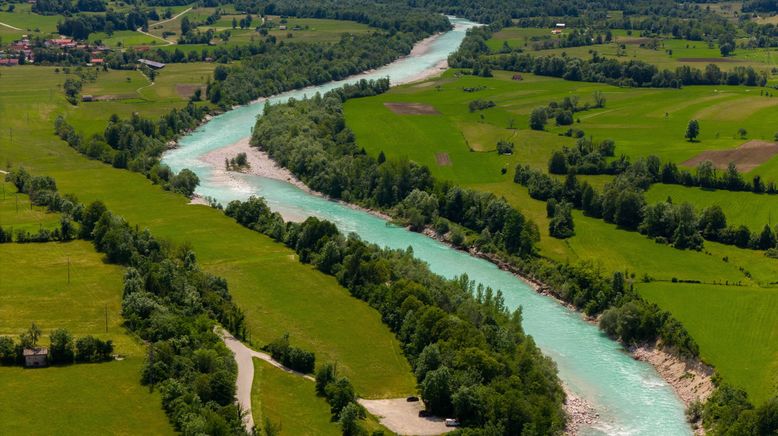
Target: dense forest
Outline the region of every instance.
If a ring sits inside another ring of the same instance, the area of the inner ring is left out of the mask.
[[[413,34],[399,33],[389,36],[382,33],[375,33],[367,36],[345,35],[336,43],[331,45],[313,43],[277,44],[266,43],[261,45],[259,54],[245,59],[241,63],[228,66],[219,66],[214,73],[214,81],[209,84],[207,95],[211,102],[226,106],[246,103],[260,97],[273,95],[285,91],[345,78],[354,74],[384,65],[410,52],[416,38]]]
[[[285,223],[278,213],[273,213],[261,198],[252,197],[245,202],[233,201],[224,210],[240,224],[265,234],[295,250],[302,262],[311,264],[324,273],[332,275],[356,297],[367,302],[381,313],[383,320],[401,341],[405,355],[411,362],[427,409],[439,416],[455,416],[468,428],[490,429],[488,434],[554,434],[564,429],[565,419],[562,404],[565,396],[556,377],[556,367],[523,331],[521,324],[521,309],[511,312],[505,307],[501,292],[475,285],[465,275],[449,281],[430,272],[426,264],[414,258],[411,250],[389,250],[363,241],[353,234],[346,237],[332,223],[311,218],[302,223]]]
[[[162,405],[177,431],[187,434],[232,435],[245,433],[238,408],[234,401],[237,370],[233,355],[214,332],[213,327],[218,321],[238,337],[245,338],[247,331],[242,312],[231,300],[225,280],[202,271],[198,266],[194,252],[186,246],[175,247],[154,237],[148,230],[140,230],[111,212],[99,201],[84,205],[71,195],[61,195],[57,190],[55,181],[49,177],[32,175],[19,167],[5,176],[22,192],[29,195],[33,204],[61,214],[73,223],[74,234],[93,243],[97,251],[104,253],[107,262],[127,266],[123,284],[122,313],[124,324],[131,332],[149,344],[149,351],[141,376],[141,383],[159,389],[162,394]]]

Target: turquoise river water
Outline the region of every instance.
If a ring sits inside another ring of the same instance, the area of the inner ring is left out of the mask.
[[[426,261],[434,272],[447,277],[452,277],[466,273],[473,280],[503,291],[507,305],[512,308],[523,306],[524,328],[532,336],[541,349],[557,363],[560,377],[571,391],[588,402],[600,416],[594,425],[580,430],[580,434],[647,435],[688,435],[692,433],[685,421],[683,404],[649,364],[633,360],[619,344],[607,338],[594,326],[584,321],[579,314],[564,307],[552,299],[537,294],[524,282],[489,262],[450,248],[428,237],[394,226],[375,216],[303,191],[286,182],[250,175],[240,175],[228,185],[213,178],[214,169],[199,159],[210,151],[227,146],[249,136],[257,116],[261,114],[265,102],[258,102],[234,109],[216,117],[180,140],[178,148],[167,153],[162,160],[177,172],[186,167],[197,173],[202,183],[196,192],[202,196],[210,196],[223,203],[235,199],[245,199],[252,195],[263,196],[273,209],[288,217],[315,216],[332,221],[344,232],[356,232],[365,240],[393,248],[413,248],[415,256]],[[454,29],[440,36],[422,54],[406,57],[379,69],[342,81],[285,93],[268,99],[274,103],[327,91],[357,79],[389,77],[393,83],[408,82],[444,59],[460,45],[467,29],[476,23],[451,17]]]

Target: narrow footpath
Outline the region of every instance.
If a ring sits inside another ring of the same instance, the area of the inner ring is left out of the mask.
[[[151,24],[152,26],[166,23],[174,20],[178,18],[192,10],[192,7],[191,7],[168,19]],[[136,31],[147,36],[163,41],[168,45],[173,45],[176,43],[165,39],[147,32],[143,32],[142,27],[135,30]]]
[[[244,423],[247,429],[253,429],[254,423],[251,406],[251,392],[254,374],[253,358],[255,357],[265,361],[274,366],[288,373],[296,375],[311,381],[316,381],[313,377],[293,370],[283,365],[279,362],[275,360],[267,353],[256,351],[248,347],[228,332],[221,328],[217,328],[216,332],[221,336],[226,346],[233,352],[238,368],[236,399],[241,409],[245,414],[243,418]]]
[[[18,28],[14,26],[4,23],[0,22],[0,26],[3,26],[12,29],[12,30],[23,31],[23,29]]]
[[[358,399],[359,403],[380,420],[382,424],[394,432],[403,435],[409,435],[430,436],[451,432],[454,428],[446,427],[444,419],[435,417],[420,417],[419,413],[423,408],[421,401],[409,402],[404,398],[374,400]],[[255,425],[252,412],[251,393],[254,375],[253,358],[258,358],[285,372],[298,376],[315,383],[315,378],[286,367],[266,353],[253,350],[222,328],[216,327],[215,332],[221,336],[224,343],[233,352],[238,368],[238,374],[236,382],[236,399],[240,409],[244,412],[243,421],[246,429],[252,429]]]

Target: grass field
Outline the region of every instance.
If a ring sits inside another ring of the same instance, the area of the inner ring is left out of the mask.
[[[707,242],[702,252],[682,251],[656,243],[635,232],[622,231],[615,226],[574,212],[576,235],[564,241],[549,237],[545,203],[530,199],[526,188],[513,183],[513,170],[517,162],[545,170],[552,151],[572,143],[572,139],[558,135],[568,128],[549,125],[544,133],[527,129],[531,109],[577,94],[582,104],[591,101],[594,90],[602,91],[607,98],[606,108],[577,113],[575,126],[598,141],[609,137],[616,141],[616,153],[634,158],[651,154],[680,163],[706,149],[734,148],[745,141],[734,137],[738,125],[747,129],[749,138],[772,139],[775,127],[768,121],[778,115],[778,99],[758,96],[759,90],[742,87],[687,87],[680,90],[658,89],[630,89],[525,75],[522,81],[511,80],[512,73],[495,72],[495,78],[458,77],[451,70],[437,80],[395,88],[383,95],[347,101],[345,109],[348,126],[355,132],[358,144],[375,156],[382,150],[389,157],[405,156],[430,167],[433,175],[466,186],[502,196],[536,222],[541,230],[540,254],[561,261],[592,260],[605,271],[625,270],[635,274],[638,281],[646,275],[657,280],[698,280],[708,283],[740,283],[755,289],[777,281],[778,262],[760,252]],[[719,202],[733,223],[743,222],[761,229],[760,220],[771,220],[773,198],[746,193],[705,192],[673,186],[656,186],[649,192],[649,200],[663,200],[671,194],[675,202],[689,200],[699,207]],[[771,370],[769,359],[755,358],[752,365],[741,367],[734,354],[761,356],[778,351],[776,342],[734,342],[731,354],[720,353],[704,338],[701,343],[705,357],[731,374],[737,384],[751,377],[762,377]],[[688,305],[691,297],[666,292],[661,302],[683,322],[704,322],[708,337],[737,334],[751,327],[729,317],[720,322],[700,305]],[[770,290],[740,301],[744,310],[770,308],[763,323],[778,327],[778,312]],[[433,106],[440,115],[399,115],[386,108],[386,102],[422,103]],[[686,123],[690,119],[699,118],[704,134],[700,142],[690,143],[683,139]],[[494,149],[500,138],[517,144],[512,156],[499,156]],[[476,99],[493,100],[497,106],[483,111],[469,112],[468,103]],[[759,391],[756,383],[742,383],[760,399],[772,388]],[[769,179],[774,174],[764,169],[774,164],[772,160],[753,171]],[[599,187],[609,180],[609,176],[583,177]],[[438,165],[435,153],[447,153],[451,165]],[[478,92],[463,92],[463,88],[481,88]],[[673,308],[682,306],[687,309],[676,312]],[[508,129],[512,119],[515,129]],[[654,301],[654,294],[645,294]]]
[[[353,297],[332,278],[299,263],[292,251],[262,235],[243,228],[216,210],[207,207],[187,205],[188,200],[152,185],[143,175],[115,169],[80,155],[52,135],[53,118],[62,112],[80,129],[90,132],[102,131],[111,112],[127,117],[135,110],[147,116],[154,116],[184,102],[181,98],[165,98],[135,103],[130,100],[69,106],[60,92],[49,93],[61,77],[46,68],[14,68],[0,77],[0,115],[15,131],[13,143],[4,129],[0,134],[0,157],[16,164],[22,163],[35,173],[54,176],[62,193],[75,193],[81,201],[103,200],[110,209],[142,228],[147,227],[157,236],[178,243],[191,242],[204,269],[227,278],[233,296],[247,316],[254,344],[262,344],[288,332],[295,344],[315,352],[319,361],[337,361],[344,374],[351,378],[359,394],[368,398],[405,395],[415,392],[415,382],[408,363],[400,351],[399,343],[381,321],[379,313]],[[162,91],[162,79],[169,71],[163,70],[158,83]],[[26,75],[13,80],[10,72]],[[18,115],[30,113],[30,120]]]
[[[93,43],[101,42],[102,44],[112,48],[127,48],[142,45],[147,45],[151,46],[164,44],[164,42],[152,37],[143,34],[133,30],[114,31],[111,36],[102,32],[93,33],[89,35],[89,41]]]
[[[14,5],[14,12],[7,12],[7,7],[2,8],[0,12],[0,22],[22,29],[24,34],[39,34],[44,35],[56,32],[58,22],[65,18],[61,15],[51,15],[45,16],[36,14],[31,11],[31,4],[27,3],[18,3]],[[4,26],[0,26],[0,29],[11,30]]]
[[[60,226],[59,216],[57,214],[47,213],[45,208],[31,205],[28,196],[24,194],[18,194],[15,187],[12,183],[4,181],[4,174],[0,173],[0,227],[7,229],[19,229],[31,232],[35,232],[40,228],[52,229]]]
[[[271,30],[268,34],[276,36],[277,39],[292,42],[298,41],[317,42],[334,42],[338,41],[343,33],[360,34],[371,32],[370,26],[350,21],[324,19],[302,18],[288,18],[286,25],[288,30],[279,30],[277,26]],[[268,17],[272,22],[279,23],[280,19],[277,17]],[[294,30],[297,26],[300,30]],[[289,38],[288,34],[294,35]]]
[[[642,294],[679,317],[700,346],[702,356],[706,361],[713,362],[726,381],[746,388],[755,402],[760,403],[776,393],[778,389],[778,351],[775,346],[778,341],[778,317],[775,312],[778,307],[778,289],[768,289],[748,287],[735,287],[658,283],[640,284],[639,289]],[[720,328],[726,326],[737,326],[737,328]]]
[[[632,158],[654,154],[665,160],[681,163],[705,150],[734,148],[751,139],[772,140],[776,129],[770,120],[778,116],[778,97],[759,96],[759,88],[699,86],[680,89],[632,89],[562,80],[525,74],[522,81],[509,80],[510,74],[499,72],[491,79],[463,76],[458,78],[451,71],[437,81],[397,88],[382,96],[350,101],[345,105],[349,122],[366,148],[376,153],[381,150],[407,156],[434,169],[436,174],[465,184],[506,183],[512,188],[512,170],[518,162],[544,169],[552,152],[575,141],[561,135],[569,126],[558,127],[551,121],[544,132],[528,130],[528,118],[532,109],[569,96],[579,96],[581,104],[591,103],[594,91],[601,91],[607,99],[606,108],[575,113],[575,126],[597,141],[608,138],[615,140],[617,155],[624,154]],[[384,106],[384,102],[416,102],[433,105],[443,116],[419,116],[397,115]],[[778,155],[746,175],[760,174],[766,179],[778,179]],[[683,137],[688,119],[698,119],[702,128],[700,142],[688,143]],[[471,113],[466,106],[474,99],[493,100],[497,107]],[[495,152],[497,140],[513,141],[517,145],[512,156],[500,156]],[[435,156],[439,151],[448,153],[452,166],[438,166]],[[747,139],[736,137],[740,127],[747,129]],[[593,183],[600,186],[607,181],[608,177],[598,177]],[[464,92],[462,88],[475,88],[486,87],[479,92]],[[384,122],[379,125],[370,122],[380,116]],[[500,168],[508,168],[508,174],[501,176]],[[512,119],[517,130],[507,129]]]
[[[622,62],[635,59],[650,63],[659,67],[673,70],[677,67],[684,65],[701,69],[710,63],[716,64],[723,70],[729,70],[739,66],[751,66],[760,71],[766,71],[771,74],[771,69],[778,64],[778,49],[749,49],[739,48],[730,56],[726,58],[721,56],[718,44],[714,43],[710,45],[704,41],[696,41],[664,37],[659,39],[659,46],[656,50],[640,46],[649,40],[640,36],[637,30],[630,35],[626,30],[612,30],[613,42],[586,46],[536,50],[533,41],[554,40],[560,37],[552,34],[550,28],[511,28],[505,28],[494,34],[486,44],[496,54],[506,42],[511,48],[520,48],[534,55],[559,55],[564,54],[585,59],[591,58],[593,50],[603,57],[616,59]],[[564,31],[570,32],[571,28]],[[623,44],[624,48],[619,47]]]
[[[0,404],[0,434],[50,434],[54,431],[59,434],[135,434],[149,432],[156,434],[173,433],[164,414],[158,394],[151,395],[139,382],[141,368],[145,354],[142,345],[125,333],[120,313],[122,267],[105,264],[89,243],[80,240],[68,243],[22,244],[0,244],[0,335],[19,335],[34,322],[44,331],[40,343],[47,346],[49,333],[56,328],[67,328],[74,336],[93,335],[114,341],[116,353],[123,355],[125,360],[105,363],[30,370],[14,367],[0,367]],[[70,264],[71,282],[67,282],[68,260]],[[108,321],[106,334],[106,312]]]
[[[253,418],[258,426],[264,427],[266,418],[280,428],[280,433],[284,435],[297,436],[310,435],[335,436],[340,435],[340,428],[337,423],[331,421],[330,407],[324,398],[316,396],[313,383],[300,377],[284,372],[262,360],[254,358],[255,371],[251,394]]]
[[[745,192],[735,192],[723,190],[710,191],[697,188],[689,188],[677,185],[656,184],[647,192],[647,200],[651,202],[662,201],[671,196],[675,203],[686,202],[692,203],[699,209],[715,204],[721,206],[727,213],[728,224],[746,225],[753,231],[761,231],[764,225],[768,224],[773,228],[778,222],[778,196],[770,195],[762,195]]]
[[[252,411],[255,422],[260,426],[264,426],[266,417],[279,429],[281,435],[298,436],[336,436],[341,434],[341,429],[337,422],[331,421],[330,407],[324,398],[316,396],[314,383],[301,377],[284,372],[262,360],[254,358],[255,373],[251,396],[252,400]],[[370,415],[360,423],[371,435],[375,431],[381,431],[388,436],[393,434],[379,423],[373,416]]]

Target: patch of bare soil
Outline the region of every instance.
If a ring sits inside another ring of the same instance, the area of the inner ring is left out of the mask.
[[[705,151],[690,159],[681,164],[688,167],[693,167],[704,161],[709,160],[719,169],[726,169],[730,162],[734,163],[740,172],[747,172],[752,170],[769,160],[778,153],[778,143],[769,141],[751,140],[734,149],[720,150],[711,150]]]
[[[383,105],[396,114],[405,115],[438,115],[440,114],[433,106],[420,103],[388,103],[388,102]]]
[[[188,98],[195,94],[196,89],[201,89],[204,94],[205,90],[203,86],[199,84],[176,84],[176,92],[180,97],[184,98]]]
[[[650,42],[651,42],[652,38],[644,37],[636,37],[634,38],[619,38],[617,42],[622,43],[628,45],[635,45],[646,44]]]
[[[86,100],[83,102],[96,101],[108,101],[123,100],[135,98],[138,96],[135,94],[109,94],[106,95],[93,96],[91,100]]]
[[[448,154],[449,153],[442,152],[438,152],[440,153],[435,153],[435,155],[436,161],[439,166],[448,166],[452,165],[452,163]]]
[[[718,63],[725,62],[728,63],[734,63],[741,62],[740,60],[729,58],[678,58],[679,63],[680,62],[697,63],[695,62]]]

